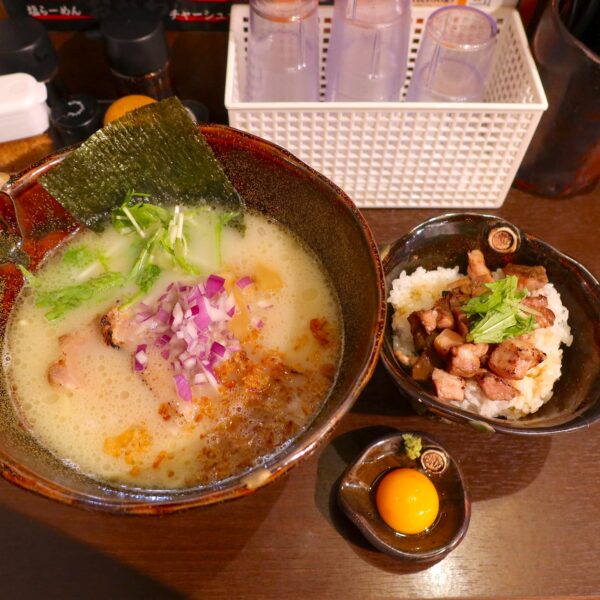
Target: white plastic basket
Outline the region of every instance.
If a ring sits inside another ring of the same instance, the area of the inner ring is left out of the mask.
[[[281,145],[335,182],[362,208],[434,208],[494,208],[502,204],[547,103],[543,88],[528,48],[526,37],[517,10],[504,8],[491,11],[501,29],[485,103],[411,103],[407,102],[365,103],[314,102],[298,103],[243,103],[248,26],[248,5],[234,5],[231,13],[225,98],[231,126],[250,132]],[[434,9],[413,8],[411,40],[407,78],[401,93],[403,99],[412,74],[415,59],[426,19]],[[321,6],[319,10],[321,38],[321,93],[325,90],[324,67],[331,26],[332,7]]]

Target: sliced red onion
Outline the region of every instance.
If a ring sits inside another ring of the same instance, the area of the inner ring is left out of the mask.
[[[188,381],[184,374],[178,374],[174,376],[174,379],[178,394],[184,401],[192,401],[192,396],[191,389]]]
[[[143,310],[143,311],[137,313],[136,316],[136,320],[138,323],[142,323],[153,317],[153,313],[152,312],[147,310]]]
[[[226,350],[225,346],[216,341],[212,343],[210,351],[215,354],[221,357],[225,355]]]
[[[166,324],[169,322],[170,316],[169,312],[161,306],[154,317],[161,323]]]
[[[148,363],[148,357],[146,352],[147,346],[146,344],[141,344],[137,346],[136,351],[134,357],[134,371],[139,372],[143,371],[146,367]]]
[[[183,311],[181,306],[178,301],[173,308],[171,325],[174,330],[182,323],[183,319]]]
[[[224,288],[225,279],[217,275],[211,274],[208,278],[205,284],[206,295],[209,299],[221,292]]]
[[[249,276],[245,276],[240,279],[236,282],[236,285],[241,289],[243,289],[249,285],[253,283],[253,279]]]
[[[227,323],[236,312],[235,296],[225,291],[223,278],[213,274],[207,278],[205,284],[194,285],[174,283],[169,286],[158,302],[154,314],[151,308],[145,307],[137,315],[138,320],[145,319],[149,322],[144,327],[151,337],[154,346],[161,349],[160,355],[166,360],[170,360],[175,373],[175,380],[179,396],[186,400],[191,399],[190,385],[210,385],[217,389],[219,384],[214,371],[215,367],[241,348],[240,344],[229,329]],[[136,370],[143,370],[148,361],[147,354],[141,354],[135,366]],[[252,283],[251,278],[242,278],[239,282],[243,288]],[[258,322],[254,316],[252,322],[258,328]]]
[[[194,377],[194,384],[198,385],[202,385],[208,381],[206,375],[203,373],[197,373]]]

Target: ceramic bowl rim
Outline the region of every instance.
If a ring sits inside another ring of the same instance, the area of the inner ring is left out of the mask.
[[[465,423],[483,431],[525,436],[554,435],[567,433],[587,427],[600,419],[600,411],[595,417],[573,422],[581,413],[575,413],[569,421],[557,425],[536,427],[519,427],[506,420],[486,417],[439,401],[436,397],[428,393],[408,375],[392,354],[390,326],[386,325],[381,352],[382,361],[386,369],[397,385],[402,388],[402,392],[426,407],[451,418],[455,422]],[[528,234],[521,228],[503,217],[482,212],[449,212],[429,218],[418,224],[405,234],[382,249],[381,254],[385,280],[386,304],[390,291],[387,280],[389,273],[397,266],[390,263],[394,250],[403,246],[423,229],[436,225],[439,221],[453,221],[474,218],[500,222],[513,228],[524,238],[531,239],[569,264],[573,265],[590,284],[600,291],[600,282],[587,268],[574,258],[564,253],[536,236]],[[388,302],[388,314],[393,310]]]
[[[347,194],[334,183],[285,149],[250,133],[221,124],[202,124],[197,127],[204,134],[243,139],[254,144],[253,152],[271,152],[287,163],[296,171],[305,172],[308,176],[331,189],[331,201],[339,204],[358,225],[371,258],[374,276],[377,281],[377,311],[370,352],[365,354],[362,369],[354,374],[352,387],[327,421],[313,431],[293,450],[274,461],[264,478],[255,486],[244,482],[245,477],[260,470],[254,469],[242,477],[237,477],[235,483],[210,491],[201,491],[195,496],[177,499],[176,493],[163,492],[166,499],[151,501],[148,497],[125,503],[118,499],[118,489],[114,498],[97,498],[68,488],[34,473],[0,450],[0,475],[17,486],[69,505],[106,512],[141,515],[165,514],[200,506],[212,504],[245,496],[283,476],[292,468],[313,454],[316,448],[328,440],[344,415],[348,412],[372,376],[378,361],[385,328],[386,310],[384,275],[381,259],[373,234],[365,218]],[[11,192],[27,188],[44,172],[64,159],[77,146],[71,146],[53,153],[13,175],[0,191],[11,198]],[[134,493],[137,488],[126,488]]]

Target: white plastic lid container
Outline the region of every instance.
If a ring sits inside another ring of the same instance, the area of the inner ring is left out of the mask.
[[[16,73],[0,76],[0,143],[29,137],[41,134],[49,128],[49,111],[46,104],[47,92],[45,85],[37,81],[33,76],[23,73]]]

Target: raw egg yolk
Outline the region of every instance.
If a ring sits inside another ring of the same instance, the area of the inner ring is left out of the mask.
[[[405,534],[414,534],[422,532],[432,525],[436,519],[439,509],[439,498],[436,488],[428,477],[415,469],[402,468],[390,471],[379,482],[376,492],[376,504],[379,514],[386,524],[396,531]]]

